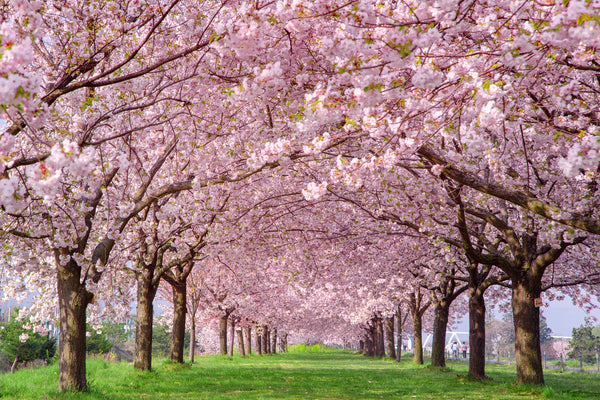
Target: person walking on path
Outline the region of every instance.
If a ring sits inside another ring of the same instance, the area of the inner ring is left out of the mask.
[[[459,351],[458,345],[456,341],[454,341],[451,346],[451,349],[453,354],[453,358],[456,359],[458,358],[458,349]]]

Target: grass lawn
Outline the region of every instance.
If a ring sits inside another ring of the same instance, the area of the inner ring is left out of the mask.
[[[597,400],[600,396],[600,375],[546,371],[546,387],[514,386],[515,367],[488,365],[488,373],[491,379],[481,382],[466,378],[467,366],[465,362],[450,360],[446,369],[435,369],[415,365],[406,359],[400,364],[387,360],[371,359],[348,352],[329,351],[325,352],[297,352],[280,355],[240,357],[231,358],[218,356],[198,357],[196,364],[180,366],[161,360],[154,360],[154,371],[147,373],[134,372],[132,364],[110,362],[97,358],[88,360],[88,379],[91,392],[84,394],[57,394],[58,366],[54,365],[34,370],[22,370],[13,375],[9,374],[0,375],[0,399],[235,399],[473,399],[584,399]]]

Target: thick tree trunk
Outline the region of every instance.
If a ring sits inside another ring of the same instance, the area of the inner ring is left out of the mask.
[[[226,313],[225,314],[220,316],[219,321],[219,332],[220,350],[220,354],[222,355],[226,355],[228,354],[227,343],[227,335],[228,319],[229,315],[230,314]]]
[[[386,333],[386,338],[387,356],[392,359],[396,359],[396,354],[394,342],[394,315],[385,319]]]
[[[485,378],[485,302],[481,288],[471,286],[469,289],[469,347],[470,351],[469,364],[469,375],[479,379]]]
[[[245,330],[245,349],[247,354],[250,355],[252,354],[252,338],[251,331],[252,333],[252,328],[251,326],[247,326]]]
[[[528,277],[516,282],[513,279],[512,288],[512,303],[513,319],[515,331],[515,347],[517,374],[516,377],[517,383],[542,385],[544,383],[540,342],[539,317],[539,307],[535,307],[534,300],[540,297],[541,290],[539,282],[531,282],[532,278]]]
[[[186,315],[186,298],[187,286],[184,281],[181,285],[171,285],[173,293],[173,304],[174,308],[173,313],[173,323],[171,339],[170,360],[176,363],[184,363],[184,345],[185,337]],[[193,347],[191,343],[189,347]]]
[[[243,328],[241,328],[237,330],[238,344],[239,348],[239,352],[242,357],[245,357],[245,351],[243,333]]]
[[[230,320],[230,336],[229,355],[231,357],[233,357],[234,346],[235,336],[235,317],[231,317]]]
[[[434,310],[434,320],[432,344],[431,365],[435,367],[445,367],[445,347],[446,333],[448,321],[449,310],[450,302],[443,300],[436,302]]]
[[[422,365],[424,363],[423,356],[422,330],[422,316],[417,312],[412,315],[413,320],[414,340],[414,354],[413,359],[414,363]]]
[[[152,286],[151,280],[144,272],[139,274],[137,278],[138,284],[137,299],[136,322],[136,336],[134,362],[134,369],[141,371],[151,371],[152,350],[153,314],[153,302],[157,288]]]
[[[271,333],[272,333],[271,342],[271,353],[274,354],[276,353],[277,339],[277,330],[278,329],[274,328]]]
[[[366,354],[365,347],[365,341],[363,340],[359,340],[359,352],[363,354]]]
[[[59,350],[59,391],[87,391],[86,368],[86,312],[87,306],[93,297],[80,282],[81,268],[73,261],[69,261],[65,267],[58,263],[57,283],[60,319]]]
[[[196,326],[195,315],[191,315],[190,341],[189,356],[189,363],[193,363],[195,358],[196,336]]]

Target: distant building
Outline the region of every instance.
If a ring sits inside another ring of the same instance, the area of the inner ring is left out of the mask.
[[[556,354],[557,358],[558,358],[567,359],[567,354],[570,349],[570,343],[571,337],[556,336],[552,336],[552,347]]]

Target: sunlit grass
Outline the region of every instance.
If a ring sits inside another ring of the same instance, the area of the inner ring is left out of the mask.
[[[240,357],[207,356],[198,358],[195,364],[177,365],[164,360],[155,360],[153,372],[137,373],[130,364],[110,362],[103,359],[89,359],[88,364],[88,378],[91,392],[84,394],[57,394],[58,367],[54,365],[36,370],[23,370],[13,375],[0,375],[0,398],[5,399],[212,399],[220,398],[237,399],[491,399],[556,399],[575,400],[597,399],[600,392],[600,376],[578,373],[545,372],[547,387],[514,385],[514,366],[491,365],[487,368],[491,380],[477,381],[467,377],[467,366],[465,362],[449,360],[447,369],[438,369],[415,365],[406,358],[399,364],[391,360],[371,359],[353,353],[309,348],[297,348],[287,354]]]

